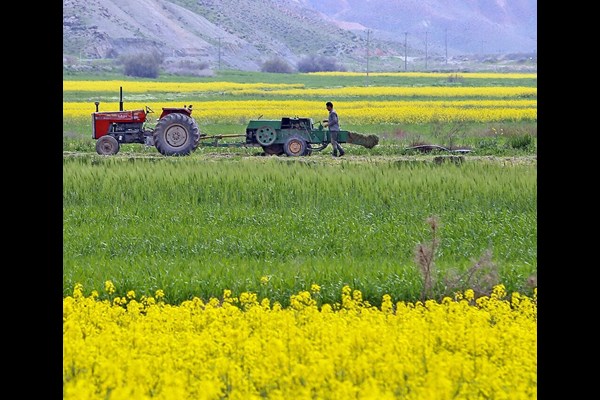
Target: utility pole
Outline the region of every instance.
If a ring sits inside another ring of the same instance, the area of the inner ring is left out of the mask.
[[[447,38],[447,28],[445,28],[445,63],[447,66],[448,62],[448,55]]]
[[[369,42],[370,30],[367,30],[367,48],[366,67],[366,83],[368,86],[369,82]]]
[[[427,38],[428,33],[426,30],[425,35],[425,70],[429,69],[428,68],[428,46],[427,48],[428,43]]]
[[[218,70],[222,69],[221,68],[221,37],[218,37]]]
[[[407,69],[407,33],[409,32],[404,32],[404,70],[406,73]]]

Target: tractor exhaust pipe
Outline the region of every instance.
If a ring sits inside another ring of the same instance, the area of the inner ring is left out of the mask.
[[[119,111],[123,111],[123,101],[122,86],[120,88],[120,98],[119,107]]]

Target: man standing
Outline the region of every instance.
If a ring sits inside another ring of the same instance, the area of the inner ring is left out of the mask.
[[[326,104],[326,107],[329,112],[328,122],[328,126],[330,134],[330,141],[333,149],[332,153],[333,157],[338,157],[338,150],[339,152],[339,157],[343,156],[346,153],[338,142],[338,135],[340,130],[338,116],[336,111],[334,110],[332,102],[328,101]]]

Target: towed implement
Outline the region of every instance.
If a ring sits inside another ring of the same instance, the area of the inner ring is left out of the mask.
[[[260,145],[266,154],[297,156],[309,155],[314,151],[320,151],[326,148],[330,142],[330,133],[321,122],[314,124],[312,118],[291,118],[285,117],[278,120],[264,120],[258,119],[249,121],[246,131],[246,145]],[[341,130],[338,134],[338,143],[349,143],[371,148],[378,144],[378,137],[374,135],[364,135],[349,131]]]
[[[154,128],[150,126],[146,117],[154,111],[147,106],[143,109],[127,111],[123,109],[122,86],[120,92],[119,111],[99,112],[99,102],[95,102],[96,110],[92,115],[92,138],[96,140],[96,152],[101,155],[110,155],[117,154],[122,143],[137,143],[155,147],[164,156],[183,156],[191,154],[200,146],[225,147],[261,147],[266,154],[273,155],[302,156],[310,155],[314,151],[322,151],[330,142],[330,134],[322,122],[314,123],[312,118],[285,117],[275,120],[266,120],[258,119],[250,120],[243,134],[214,135],[208,136],[200,132],[198,125],[192,116],[192,105],[185,105],[180,108],[163,108]],[[365,135],[343,130],[338,133],[338,142],[358,145],[371,148],[378,144],[379,138],[375,135]],[[221,142],[221,140],[236,137],[242,138],[240,142]]]

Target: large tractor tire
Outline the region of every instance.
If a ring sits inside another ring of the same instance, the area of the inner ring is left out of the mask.
[[[120,145],[116,138],[110,135],[106,135],[99,138],[96,143],[96,150],[98,154],[103,155],[112,155],[117,154],[120,148]]]
[[[301,137],[296,135],[292,135],[294,136],[289,137],[284,144],[284,150],[287,155],[291,157],[301,156],[306,155],[307,150],[308,146],[307,142]]]
[[[185,156],[195,151],[198,146],[200,134],[199,129],[194,119],[186,115],[179,113],[171,113],[160,119],[157,123],[153,133],[153,137],[155,146],[160,153],[166,156]]]

